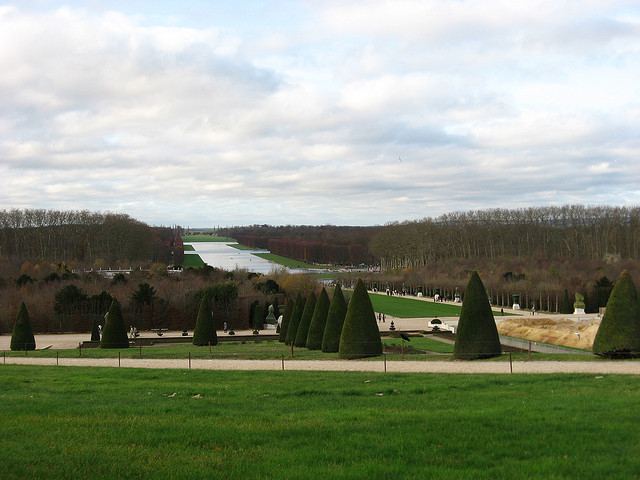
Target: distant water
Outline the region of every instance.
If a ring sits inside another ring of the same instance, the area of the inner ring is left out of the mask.
[[[228,244],[224,242],[195,242],[191,244],[196,252],[185,252],[185,255],[197,253],[205,263],[213,267],[229,271],[236,269],[245,269],[253,272],[267,274],[273,270],[279,268],[279,265],[254,255],[252,253],[268,253],[263,250],[240,250],[232,247]]]
[[[195,252],[184,251],[184,255],[195,254],[199,254],[202,260],[208,265],[228,271],[231,271],[237,268],[257,273],[267,274],[276,269],[279,270],[285,267],[252,254],[256,253],[269,253],[268,251],[259,249],[253,250],[241,250],[231,247],[229,243],[221,242],[195,242],[190,244],[195,250]],[[311,271],[307,269],[298,269],[286,268],[287,272],[292,273],[307,273]],[[328,270],[312,270],[316,273],[331,272]]]

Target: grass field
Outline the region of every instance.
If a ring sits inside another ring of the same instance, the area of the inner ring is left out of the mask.
[[[185,255],[184,254],[183,268],[199,268],[205,266],[205,262],[202,259],[198,254],[189,254]]]
[[[424,301],[406,297],[385,295],[370,293],[369,296],[375,311],[401,318],[445,317],[459,316],[461,310],[460,306],[428,301]]]
[[[253,255],[255,255],[262,258],[281,265],[292,268],[315,269],[337,269],[342,268],[337,266],[328,266],[311,264],[290,258],[270,253],[257,253]]]
[[[183,242],[187,243],[208,242],[235,242],[235,239],[228,237],[221,237],[209,235],[184,235],[180,238],[182,238]]]
[[[640,471],[640,410],[636,407],[640,389],[640,378],[633,376],[553,375],[463,375],[303,372],[246,372],[14,366],[0,364],[0,461],[5,479],[43,478],[192,479],[316,479],[501,479],[636,478]]]
[[[192,245],[188,244],[185,244],[184,247],[184,251],[195,251],[195,249]]]

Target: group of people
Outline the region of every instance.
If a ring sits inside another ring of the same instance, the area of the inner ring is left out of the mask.
[[[139,336],[139,332],[137,328],[138,327],[130,326],[129,333],[129,338],[132,339],[133,339]]]

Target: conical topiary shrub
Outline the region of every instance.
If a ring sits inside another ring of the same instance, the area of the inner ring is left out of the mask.
[[[339,346],[342,329],[347,310],[347,305],[339,283],[334,290],[330,304],[322,343],[322,351],[328,353],[334,353],[339,351]]]
[[[18,351],[35,350],[36,346],[35,339],[29,315],[24,302],[22,302],[17,313],[10,343],[10,349]]]
[[[459,319],[454,350],[454,357],[468,360],[493,357],[501,354],[501,346],[495,322],[486,291],[478,273],[473,271],[464,293],[462,307]]]
[[[301,319],[298,328],[294,344],[297,347],[302,348],[306,347],[306,342],[308,333],[316,303],[316,298],[315,293],[312,292],[307,299],[305,305]]]
[[[294,300],[289,300],[285,306],[285,310],[282,321],[280,327],[279,342],[285,343],[287,333],[294,306]]]
[[[100,335],[99,324],[97,319],[94,319],[92,327],[91,336],[91,341],[94,342],[99,342],[100,340]]]
[[[322,341],[326,324],[330,301],[325,288],[323,288],[316,302],[311,322],[308,331],[306,343],[306,348],[313,350],[320,350],[322,346]]]
[[[565,289],[562,301],[560,305],[559,312],[559,313],[566,314],[572,314],[574,310],[571,302],[569,296],[568,290],[566,289]]]
[[[118,300],[114,298],[112,301],[108,314],[107,314],[100,344],[100,348],[129,348],[129,341],[126,328],[120,306]]]
[[[212,312],[209,296],[204,294],[201,300],[194,330],[192,343],[197,346],[216,345],[218,344],[218,339]]]
[[[359,278],[350,301],[345,318],[340,339],[339,348],[339,355],[343,358],[358,358],[381,355],[383,352],[381,340],[374,311],[364,283]]]
[[[625,269],[614,286],[607,303],[605,312],[594,340],[593,352],[598,355],[614,358],[635,357],[640,355],[640,307],[636,287],[629,273]]]
[[[302,296],[300,292],[298,292],[294,305],[285,340],[286,345],[290,345],[295,341],[298,328],[304,309],[306,301]]]
[[[252,325],[253,330],[256,331],[262,330],[264,327],[264,319],[265,319],[263,307],[258,303],[256,303],[255,308],[253,312]]]

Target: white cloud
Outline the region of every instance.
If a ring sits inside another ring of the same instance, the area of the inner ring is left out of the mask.
[[[254,223],[376,224],[460,210],[570,201],[621,203],[640,196],[630,180],[639,176],[637,134],[640,118],[637,53],[640,48],[640,15],[632,2],[510,2],[498,1],[406,1],[277,3],[261,23],[230,7],[220,23],[213,14],[209,25],[184,13],[199,10],[187,2],[170,22],[145,11],[143,1],[138,12],[89,10],[72,6],[40,11],[36,1],[28,8],[0,7],[0,192],[3,207],[119,209],[150,223],[203,225]],[[608,183],[607,194],[601,194],[603,175]]]

